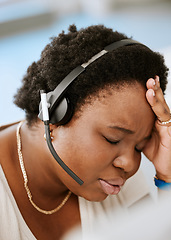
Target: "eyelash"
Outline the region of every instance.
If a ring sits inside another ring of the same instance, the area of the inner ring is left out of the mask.
[[[109,143],[113,145],[117,145],[120,141],[121,140],[116,141],[112,141],[105,137],[106,141]],[[135,147],[135,151],[139,153],[143,152],[141,151],[143,150],[140,150],[136,148]]]
[[[113,145],[117,145],[120,141],[121,140],[116,141],[112,141],[105,137],[106,141],[111,144]]]
[[[135,148],[136,152],[141,153],[143,151],[141,150],[137,150],[139,149]]]

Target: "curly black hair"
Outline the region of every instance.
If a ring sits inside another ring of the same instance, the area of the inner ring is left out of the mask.
[[[63,32],[56,37],[51,38],[51,41],[42,52],[40,60],[32,63],[23,79],[21,88],[20,88],[14,98],[14,103],[25,111],[27,121],[31,124],[32,122],[37,120],[37,116],[39,112],[40,93],[40,89],[43,89],[47,92],[54,90],[56,86],[60,83],[65,76],[76,67],[88,61],[93,56],[102,50],[108,45],[117,41],[128,38],[127,36],[102,25],[96,25],[83,28],[78,31],[75,25],[70,25],[68,33]],[[131,84],[136,81],[146,87],[146,80],[151,77],[154,78],[157,74],[160,78],[160,82],[163,94],[166,88],[167,82],[168,69],[165,65],[163,56],[142,45],[129,45],[131,46],[121,47],[105,55],[94,62],[87,67],[86,71],[78,76],[76,80],[72,83],[67,91],[67,96],[74,107],[75,111],[79,109],[85,102],[88,97],[96,95],[100,89],[104,89],[108,86],[118,86],[124,83]]]

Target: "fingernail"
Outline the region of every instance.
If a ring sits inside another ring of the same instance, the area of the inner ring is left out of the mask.
[[[159,76],[156,76],[156,81],[159,82]]]
[[[155,79],[153,79],[153,86],[157,85],[156,84]]]
[[[153,97],[155,97],[155,91],[153,90],[152,89],[153,93]]]

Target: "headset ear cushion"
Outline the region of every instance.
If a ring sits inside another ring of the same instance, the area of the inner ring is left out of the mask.
[[[53,124],[59,125],[63,125],[67,123],[71,118],[73,113],[71,104],[68,98],[63,98],[59,103],[52,113],[50,114],[50,118],[49,122]]]

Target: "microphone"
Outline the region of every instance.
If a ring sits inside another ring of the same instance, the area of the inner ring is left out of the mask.
[[[47,94],[42,90],[40,91],[41,93],[41,104],[39,105],[40,109],[39,115],[38,116],[44,123],[45,127],[45,131],[47,144],[51,153],[60,166],[78,183],[81,185],[84,183],[62,160],[58,155],[55,150],[52,144],[50,136],[49,122],[59,124],[59,125],[63,123],[64,124],[69,120],[72,114],[72,110],[70,105],[69,102],[64,96],[65,93],[71,83],[87,68],[90,64],[98,59],[107,53],[112,51],[120,47],[132,45],[136,44],[143,45],[141,43],[131,39],[122,39],[106,46],[104,49],[95,55],[87,62],[77,67],[68,74],[53,91]],[[58,109],[56,106],[58,102],[59,104]],[[51,114],[54,110],[55,114]],[[49,118],[49,112],[50,114],[50,121]],[[63,98],[61,102],[59,101]],[[49,104],[47,101],[48,98]]]
[[[40,92],[41,96],[42,110],[43,120],[45,128],[46,141],[49,149],[54,158],[61,167],[79,184],[82,185],[84,182],[64,163],[55,150],[52,143],[50,135],[49,118],[48,104],[47,101],[46,94],[44,90],[41,90]]]

